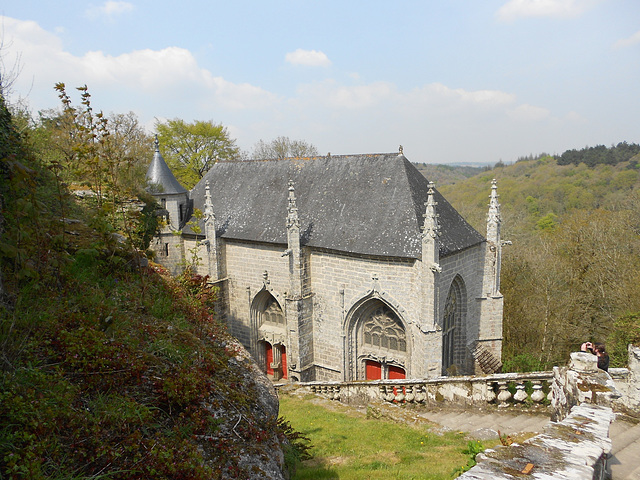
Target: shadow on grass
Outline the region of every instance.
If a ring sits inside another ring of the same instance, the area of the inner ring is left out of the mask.
[[[298,480],[339,480],[339,476],[337,472],[331,469],[323,467],[315,467],[315,468],[306,470],[304,469],[299,469],[293,477],[293,479]]]

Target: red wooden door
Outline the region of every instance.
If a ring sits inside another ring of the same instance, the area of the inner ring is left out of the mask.
[[[281,347],[281,356],[282,374],[282,378],[284,379],[288,379],[287,368],[286,347],[283,344]]]
[[[381,379],[381,363],[369,360],[368,360],[365,362],[366,368],[366,380],[376,380]]]
[[[406,375],[405,370],[399,367],[393,366],[389,366],[389,379],[405,379]]]
[[[273,362],[273,349],[271,344],[267,342],[265,342],[265,346],[266,368],[266,372],[269,376],[274,374],[273,368],[271,366]]]

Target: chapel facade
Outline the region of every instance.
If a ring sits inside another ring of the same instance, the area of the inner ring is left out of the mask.
[[[332,380],[348,381],[393,378],[429,378],[442,375],[488,373],[498,370],[501,364],[503,299],[500,293],[501,222],[496,183],[491,186],[486,238],[473,229],[404,155],[401,148],[399,153],[313,157],[216,163],[190,192],[180,185],[162,157],[156,141],[156,150],[146,178],[168,222],[152,244],[157,261],[176,274],[188,265],[219,287],[219,314],[268,375],[293,381]]]

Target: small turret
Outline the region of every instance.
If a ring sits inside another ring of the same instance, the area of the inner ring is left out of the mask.
[[[188,192],[177,180],[162,156],[159,149],[159,142],[156,135],[155,144],[155,151],[153,159],[147,171],[146,177],[148,186],[147,190],[153,196],[163,209],[167,211],[167,222],[171,229],[177,230],[181,228],[187,220]]]
[[[158,139],[156,134],[155,143],[155,151],[153,159],[147,170],[146,177],[148,185],[148,190],[153,196],[163,194],[167,195],[182,194],[188,192],[178,181],[165,161],[160,152]]]

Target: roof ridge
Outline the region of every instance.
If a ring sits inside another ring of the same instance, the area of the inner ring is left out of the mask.
[[[407,158],[402,154],[398,154],[398,152],[387,152],[385,153],[376,153],[354,154],[341,154],[335,155],[330,153],[326,155],[304,156],[276,158],[237,159],[227,159],[219,160],[215,163],[245,163],[268,162],[288,161],[295,160],[311,160],[333,158],[361,157],[370,157],[395,156]]]

